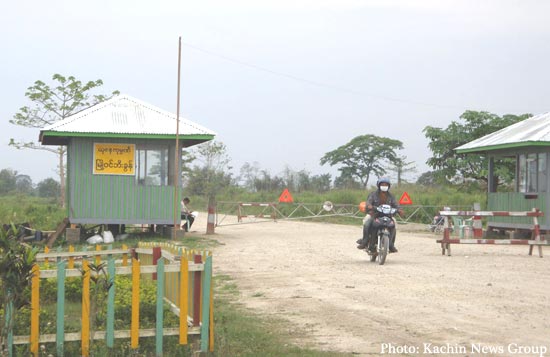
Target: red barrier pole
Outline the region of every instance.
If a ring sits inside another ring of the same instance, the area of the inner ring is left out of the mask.
[[[474,238],[483,238],[483,230],[482,225],[481,216],[474,216],[473,218],[473,222],[472,226],[473,230],[473,234]]]
[[[211,205],[209,205],[208,208],[207,227],[206,234],[214,234],[215,232],[215,207]],[[240,211],[240,206],[239,209]]]

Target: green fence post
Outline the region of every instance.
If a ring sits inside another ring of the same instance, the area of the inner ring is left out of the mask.
[[[7,330],[8,333],[7,338],[7,342],[8,356],[11,357],[13,356],[13,335],[14,321],[12,321],[13,310],[14,308],[13,301],[9,301],[6,306],[5,309],[5,326]],[[10,295],[10,291],[8,290],[7,294]]]
[[[209,336],[210,308],[210,294],[212,275],[212,256],[208,256],[204,264],[203,288],[202,301],[202,312],[201,339],[201,352],[207,352],[208,348]]]
[[[65,293],[65,281],[66,273],[65,269],[66,263],[65,261],[61,261],[57,263],[57,316],[56,323],[57,327],[56,334],[56,344],[57,356],[63,356],[64,346],[64,323],[65,315],[64,317]]]
[[[164,295],[164,285],[165,281],[164,266],[164,259],[162,258],[157,261],[157,291],[156,314],[156,356],[162,356],[163,352],[163,317]]]
[[[63,251],[62,247],[60,246],[58,246],[57,249],[57,253],[59,253]],[[57,264],[58,263],[61,261],[61,257],[59,255],[56,260]]]

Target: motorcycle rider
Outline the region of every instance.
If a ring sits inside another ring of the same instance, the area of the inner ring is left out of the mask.
[[[384,177],[377,179],[377,190],[370,193],[368,196],[366,203],[366,215],[363,221],[363,237],[357,241],[358,244],[357,249],[363,249],[368,246],[369,252],[376,252],[375,242],[369,242],[369,235],[372,221],[376,214],[375,207],[383,204],[387,204],[394,208],[398,208],[398,212],[401,216],[403,212],[399,206],[394,196],[389,191],[391,184],[389,178]],[[396,253],[398,251],[395,246],[396,231],[394,227],[391,234],[389,251],[392,253]]]

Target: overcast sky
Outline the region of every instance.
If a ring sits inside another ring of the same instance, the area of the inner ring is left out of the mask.
[[[2,102],[0,109],[0,169],[9,168],[31,176],[35,183],[48,177],[56,177],[56,157],[50,153],[28,150],[17,150],[8,146],[9,139],[37,141],[39,131],[15,126],[8,122],[21,106],[29,105],[23,93],[36,80],[49,82],[53,74],[73,75],[83,81],[103,79],[102,92],[108,93],[115,89],[166,110],[176,113],[178,36],[182,36],[181,115],[218,133],[217,139],[225,143],[236,173],[245,162],[256,162],[273,175],[281,174],[287,166],[296,171],[305,169],[313,174],[336,173],[335,169],[318,164],[323,155],[359,135],[370,134],[401,140],[405,147],[401,153],[418,166],[417,176],[430,169],[424,164],[431,154],[423,130],[427,125],[445,127],[467,110],[485,110],[499,115],[530,113],[536,114],[550,111],[550,1],[464,0],[415,0],[219,1],[49,1],[11,1],[3,4],[0,15],[1,47],[0,91]]]

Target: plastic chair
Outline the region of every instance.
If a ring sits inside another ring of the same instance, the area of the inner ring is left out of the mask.
[[[454,217],[453,215],[453,221],[454,225],[458,230],[459,234],[459,238],[464,238],[466,234],[468,236],[472,236],[473,234],[473,218],[470,218],[466,219],[462,217]]]

